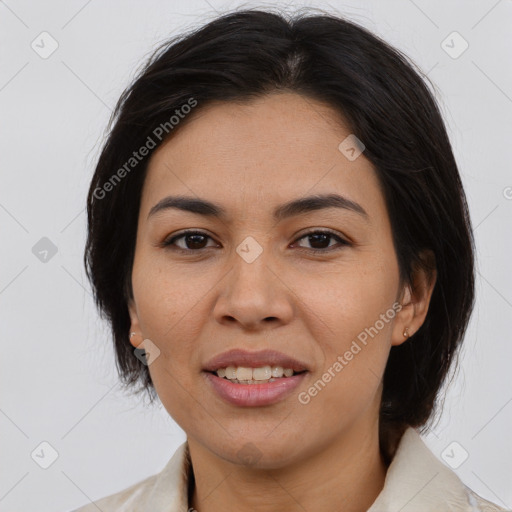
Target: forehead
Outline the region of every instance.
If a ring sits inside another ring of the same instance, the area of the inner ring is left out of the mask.
[[[337,148],[350,134],[350,130],[337,112],[320,102],[291,93],[273,94],[244,103],[226,102],[212,103],[196,113],[153,154],[149,163],[143,190],[141,213],[145,217],[156,202],[168,195],[182,195],[201,197],[226,205],[226,209],[235,211],[248,208],[273,211],[273,206],[293,198],[314,194],[338,193],[353,200],[368,205],[365,210],[378,210],[384,206],[376,174],[370,162],[362,155],[352,162]]]

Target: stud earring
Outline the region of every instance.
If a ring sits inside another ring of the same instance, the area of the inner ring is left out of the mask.
[[[406,327],[403,333],[403,336],[407,338],[408,336],[409,338],[408,327]]]

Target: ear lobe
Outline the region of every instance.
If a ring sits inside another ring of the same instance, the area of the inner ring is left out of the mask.
[[[402,293],[402,297],[399,301],[401,308],[399,312],[397,313],[392,332],[391,345],[393,346],[397,346],[407,341],[411,334],[411,326],[414,315],[414,304],[411,290],[409,285],[406,285]],[[405,337],[404,334],[408,334]]]
[[[128,308],[131,322],[129,340],[132,345],[136,348],[140,345],[142,336],[140,326],[138,315],[134,301],[130,300],[128,304]],[[133,332],[136,335],[132,335]]]

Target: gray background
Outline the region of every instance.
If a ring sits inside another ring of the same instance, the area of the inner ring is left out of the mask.
[[[82,263],[85,234],[85,196],[111,108],[137,69],[158,42],[238,6],[266,6],[287,4],[209,1],[15,1],[0,1],[0,224],[1,228],[0,305],[2,349],[0,380],[0,511],[66,511],[117,491],[161,470],[185,436],[160,405],[150,409],[119,391],[108,332],[95,311]],[[438,422],[423,438],[436,455],[451,463],[470,455],[455,471],[475,492],[512,509],[512,384],[511,379],[512,343],[509,326],[512,310],[512,276],[510,272],[512,220],[512,177],[510,166],[512,95],[511,40],[512,8],[511,0],[459,1],[396,0],[355,2],[294,2],[293,7],[311,5],[344,15],[374,31],[409,55],[435,83],[469,201],[476,239],[478,261],[477,304],[466,339],[459,372],[455,375]],[[39,52],[51,50],[52,39],[59,44],[55,52],[44,59],[31,46],[33,40]],[[52,462],[52,448],[59,456],[46,470],[40,466]],[[49,246],[48,238],[58,252],[40,252]],[[468,49],[455,58],[466,40]],[[463,39],[448,35],[457,30]]]

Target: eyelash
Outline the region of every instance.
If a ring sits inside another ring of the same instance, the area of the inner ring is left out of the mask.
[[[172,247],[173,244],[178,240],[187,236],[194,235],[198,235],[213,239],[209,235],[200,231],[188,230],[163,241],[160,245],[161,247],[189,254],[195,252],[199,252],[209,248],[207,247],[200,249],[184,249],[176,246]],[[346,246],[351,246],[352,244],[335,233],[328,230],[313,230],[304,234],[295,241],[299,241],[309,236],[316,234],[327,235],[337,240],[342,246],[335,248],[316,249],[300,248],[313,253],[327,253],[332,251],[341,249]]]

